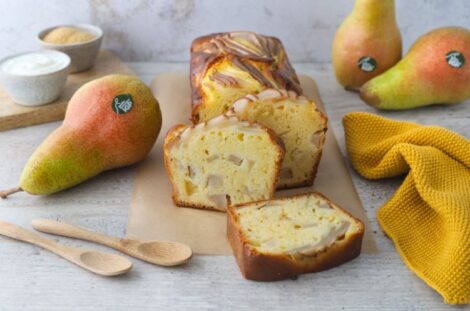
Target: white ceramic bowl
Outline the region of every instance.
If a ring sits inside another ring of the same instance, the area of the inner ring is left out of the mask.
[[[39,32],[37,39],[41,47],[66,53],[71,59],[70,73],[81,72],[90,69],[93,65],[95,61],[101,45],[103,35],[103,31],[98,27],[86,24],[78,24],[74,25],[61,25],[50,27]],[[60,27],[69,27],[88,32],[94,35],[96,37],[89,41],[71,44],[54,44],[43,41],[43,38],[51,31]]]
[[[53,102],[59,97],[65,85],[71,60],[65,53],[49,50],[41,50],[39,51],[34,51],[21,53],[9,56],[0,60],[0,81],[3,87],[10,97],[18,104],[26,106],[37,106]],[[30,53],[39,53],[52,54],[52,57],[56,58],[62,62],[52,71],[46,73],[34,74],[29,74],[13,73],[6,70],[5,63],[13,58]]]

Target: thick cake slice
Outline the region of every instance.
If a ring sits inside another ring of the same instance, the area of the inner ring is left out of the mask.
[[[267,88],[279,88],[292,90],[301,95],[302,91],[297,76],[289,61],[283,46],[279,39],[250,32],[230,32],[226,33],[218,33],[198,38],[194,40],[191,46],[190,77],[192,92],[192,119],[194,123],[206,121],[225,112],[234,101],[247,94],[258,92]]]
[[[173,186],[173,198],[176,205],[225,211],[227,206],[271,198],[275,190],[284,153],[284,148],[282,143],[272,131],[262,126],[244,121],[240,121],[235,117],[222,115],[209,121],[192,126],[179,125],[170,130],[165,140],[164,149],[164,155],[167,172]]]
[[[312,193],[302,195],[272,200],[263,201],[230,207],[228,211],[228,223],[227,234],[235,256],[241,271],[245,278],[258,281],[272,281],[295,277],[300,274],[324,270],[339,265],[356,257],[360,254],[364,229],[362,222],[349,214],[320,194]]]
[[[232,106],[232,112],[240,119],[258,123],[271,129],[278,135],[285,144],[286,152],[280,174],[280,179],[277,186],[278,189],[305,186],[312,186],[321,157],[327,126],[327,119],[317,108],[314,102],[302,96],[298,96],[292,91],[269,89],[254,95],[248,95],[236,101]]]

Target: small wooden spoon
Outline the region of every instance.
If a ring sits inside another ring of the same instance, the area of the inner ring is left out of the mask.
[[[7,222],[0,221],[0,234],[11,238],[39,246],[52,252],[87,270],[100,275],[107,276],[114,276],[126,273],[132,269],[132,263],[124,257],[113,254],[97,251],[65,246],[17,226]]]
[[[173,266],[180,265],[188,261],[192,256],[192,251],[190,247],[182,243],[165,241],[145,241],[125,239],[121,239],[88,230],[74,225],[63,223],[57,221],[45,219],[37,219],[32,222],[33,228],[39,231],[47,233],[80,239],[98,243],[118,250],[126,254],[153,264],[165,266]]]

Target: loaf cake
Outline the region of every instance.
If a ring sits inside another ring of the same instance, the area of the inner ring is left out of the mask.
[[[312,186],[321,156],[327,128],[327,119],[317,108],[314,102],[303,96],[299,96],[291,91],[271,89],[267,89],[255,95],[248,95],[236,101],[230,111],[240,119],[258,123],[271,129],[279,136],[285,145],[286,151],[280,173],[280,179],[277,186],[278,189],[306,186]]]
[[[271,198],[275,190],[284,153],[284,148],[282,142],[271,130],[259,125],[239,120],[235,117],[222,115],[208,121],[191,126],[179,125],[170,130],[166,137],[164,145],[164,159],[167,172],[173,187],[173,199],[176,205],[190,207],[225,211],[227,206]]]
[[[279,199],[268,200],[229,207],[228,212],[228,220],[227,235],[242,274],[247,279],[259,281],[272,281],[295,277],[304,273],[315,272],[331,268],[355,258],[360,254],[364,229],[362,222],[331,202],[321,194],[315,193],[301,195]]]
[[[223,113],[235,100],[247,94],[258,92],[267,88],[278,88],[292,90],[298,94],[302,93],[298,78],[288,59],[282,44],[279,39],[250,32],[231,32],[229,33],[219,33],[201,37],[194,40],[191,47],[190,74],[190,79],[192,91],[192,119],[194,123],[208,120]]]

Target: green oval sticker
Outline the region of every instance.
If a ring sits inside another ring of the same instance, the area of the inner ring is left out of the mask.
[[[461,52],[457,51],[451,51],[446,54],[446,60],[449,66],[450,66],[453,68],[459,68],[463,67],[466,61],[464,56]]]
[[[374,58],[367,56],[363,56],[365,57],[362,57],[358,60],[357,65],[359,69],[365,72],[370,72],[374,71],[377,67],[377,62]]]
[[[118,114],[125,114],[132,110],[133,106],[133,102],[132,98],[130,94],[122,94],[118,95],[113,99],[112,106],[113,111]]]

